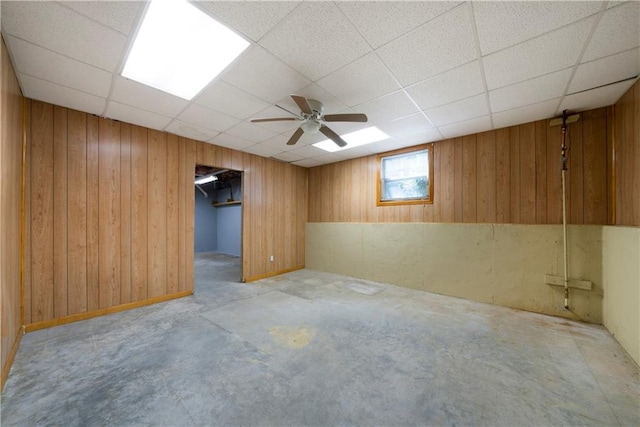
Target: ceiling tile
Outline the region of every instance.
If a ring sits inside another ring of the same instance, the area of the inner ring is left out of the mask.
[[[195,4],[200,7],[209,14],[214,15],[219,21],[228,25],[235,30],[243,34],[254,41],[258,41],[275,25],[291,12],[298,4],[298,2],[292,1],[199,1]]]
[[[474,61],[455,69],[426,80],[408,88],[407,91],[417,104],[424,110],[472,96],[480,93],[484,91],[482,78],[478,61]]]
[[[306,159],[298,161],[292,162],[294,165],[303,167],[308,168],[318,166],[324,164],[323,162],[318,160],[312,159]]]
[[[552,73],[536,78],[488,92],[492,111],[497,112],[519,107],[561,97],[564,93],[567,84],[572,73],[572,67],[567,69]]]
[[[400,139],[405,136],[409,135],[413,133],[426,132],[433,129],[433,124],[421,113],[420,113],[395,120],[379,125],[378,128],[393,138]]]
[[[574,65],[582,49],[591,29],[594,17],[582,21],[540,37],[492,54],[483,58],[484,69],[489,90],[498,88],[560,70]]]
[[[392,72],[404,86],[423,80],[471,61],[477,58],[474,36],[468,6],[463,4],[409,33],[378,49],[377,52],[381,58]]]
[[[276,133],[263,128],[253,124],[245,122],[241,122],[236,125],[226,130],[225,134],[257,143],[273,137],[277,134]]]
[[[106,99],[89,94],[26,75],[20,75],[21,88],[25,97],[34,99],[89,113],[100,115],[103,113],[106,103]]]
[[[582,60],[584,62],[599,58],[640,46],[640,2],[636,1],[631,1],[605,11],[600,21],[585,53]]]
[[[368,44],[357,31],[333,2],[303,2],[264,37],[259,43],[287,63],[307,77],[314,81],[349,63],[372,50]]]
[[[332,73],[316,82],[318,85],[333,94],[350,107],[394,91],[401,88],[386,67],[375,53],[371,53]]]
[[[302,158],[306,159],[322,155],[328,153],[325,151],[317,148],[311,145],[302,145],[293,150],[288,151],[294,155],[302,156]]]
[[[638,76],[640,73],[640,48],[636,48],[631,50],[579,65],[573,78],[568,92],[573,93]]]
[[[321,162],[321,164],[326,164],[338,162],[345,160],[344,153],[349,151],[349,149],[343,151],[332,153],[326,152],[324,154],[311,158],[316,161]]]
[[[481,51],[485,55],[511,46],[597,13],[603,2],[594,1],[486,1],[486,2],[472,2]]]
[[[129,79],[117,76],[115,82],[111,98],[114,101],[166,116],[175,116],[181,112],[188,104],[186,100]]]
[[[246,119],[267,108],[270,104],[231,85],[221,80],[217,79],[207,87],[194,101],[199,104],[218,111],[224,111],[225,113],[240,119]]]
[[[259,144],[274,148],[280,151],[289,151],[297,148],[297,145],[288,145],[286,144],[290,138],[293,133],[292,131],[291,135],[287,134],[281,134],[263,141]]]
[[[338,6],[345,14],[369,43],[375,48],[377,48],[438,16],[461,3],[452,1],[431,1],[427,2],[407,1],[393,1],[363,2],[353,1],[351,2],[337,2]]]
[[[488,114],[486,99],[485,93],[479,95],[428,110],[424,111],[436,127],[438,127],[467,120]]]
[[[229,148],[237,150],[242,150],[248,147],[255,145],[255,142],[250,141],[223,133],[222,133],[209,140],[210,143],[223,147]]]
[[[146,127],[158,130],[162,130],[171,122],[171,118],[154,113],[146,111],[127,105],[112,101],[110,101],[106,110],[105,116],[113,119]]]
[[[212,130],[220,132],[224,131],[240,122],[240,120],[222,113],[201,106],[196,104],[191,104],[177,117],[182,121],[200,126]]]
[[[243,151],[260,156],[265,157],[270,157],[277,154],[281,152],[281,150],[261,144],[257,144],[243,149]]]
[[[249,48],[230,66],[223,73],[221,78],[232,85],[269,102],[275,102],[288,94],[295,93],[301,88],[310,85],[310,81],[259,46],[254,45]]]
[[[113,2],[91,1],[63,1],[62,4],[77,11],[86,16],[112,28],[126,35],[130,35],[135,29],[136,20],[141,13],[145,3],[141,1],[117,1]]]
[[[495,128],[501,128],[520,124],[533,121],[545,119],[553,117],[560,100],[560,98],[555,99],[539,103],[505,111],[493,114],[493,122]]]
[[[491,121],[489,116],[483,116],[466,121],[444,126],[438,128],[445,138],[452,138],[486,131],[491,129]]]
[[[566,109],[574,111],[582,111],[612,105],[618,101],[630,87],[634,84],[634,79],[626,81],[566,96],[563,101],[559,109],[560,112]]]
[[[178,120],[173,120],[169,125],[165,127],[165,131],[181,136],[199,141],[207,141],[216,136],[218,132],[198,126],[191,124],[185,123]]]
[[[9,36],[5,39],[13,54],[13,58],[17,72],[26,74],[64,86],[106,98],[110,90],[112,78],[110,73],[50,51],[25,41]]]
[[[305,157],[295,154],[294,154],[289,151],[285,152],[283,152],[273,155],[272,157],[285,162],[293,162],[297,161],[305,159],[303,158]]]
[[[2,2],[2,28],[3,34],[10,34],[48,49],[97,67],[110,71],[115,71],[126,43],[125,36],[54,2],[30,2]]]
[[[404,91],[400,90],[395,92],[378,98],[359,105],[353,108],[355,112],[367,114],[368,122],[375,125],[411,115],[419,112],[419,110]]]

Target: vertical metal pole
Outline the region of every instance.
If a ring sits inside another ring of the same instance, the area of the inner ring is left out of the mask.
[[[567,170],[567,158],[566,153],[567,149],[566,144],[566,133],[567,129],[566,120],[566,109],[563,113],[562,138],[562,144],[561,148],[562,154],[561,158],[562,162],[562,171],[561,175],[562,181],[562,205],[563,227],[563,252],[564,274],[563,283],[564,281],[564,310],[569,310],[569,305],[568,268],[567,230],[566,207],[566,197],[565,174]]]

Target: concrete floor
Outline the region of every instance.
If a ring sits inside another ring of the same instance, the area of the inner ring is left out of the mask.
[[[604,328],[324,273],[304,270],[249,284],[234,283],[239,277],[239,259],[215,253],[196,256],[196,296],[27,334],[23,340],[2,398],[1,425],[102,425],[398,425],[640,425],[640,369]]]

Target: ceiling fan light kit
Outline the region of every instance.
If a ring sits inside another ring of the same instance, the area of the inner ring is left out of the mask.
[[[312,99],[308,99],[302,96],[292,94],[291,97],[296,104],[300,109],[300,114],[295,117],[251,119],[251,122],[255,123],[277,121],[287,121],[300,120],[301,124],[288,141],[286,145],[294,145],[304,133],[314,134],[319,131],[340,147],[344,147],[348,144],[340,136],[322,122],[359,122],[363,123],[368,121],[367,115],[360,113],[348,113],[324,115],[324,106],[320,101]],[[280,107],[285,111],[289,110]]]

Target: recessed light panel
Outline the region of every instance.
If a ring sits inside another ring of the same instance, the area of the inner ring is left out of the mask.
[[[341,136],[347,144],[345,147],[340,147],[331,140],[329,139],[313,144],[316,147],[329,152],[335,152],[345,150],[390,138],[389,136],[374,126],[357,131],[349,133],[343,136]]]
[[[122,74],[125,77],[185,99],[190,100],[198,93],[239,55],[249,46],[248,42],[185,0],[153,0],[147,10],[124,67]]]

